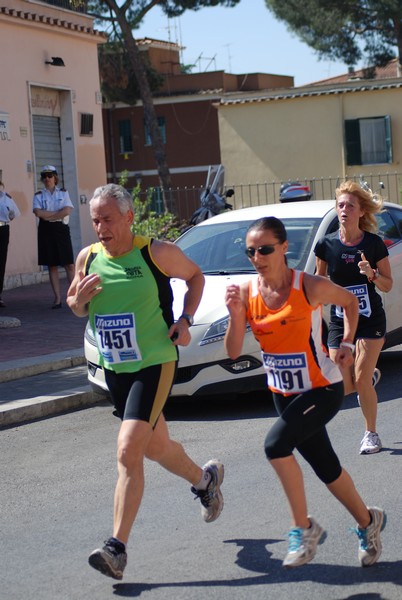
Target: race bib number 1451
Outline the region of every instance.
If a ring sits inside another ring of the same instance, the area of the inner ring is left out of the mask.
[[[135,317],[133,313],[125,313],[123,314],[95,315],[95,333],[98,349],[106,362],[112,364],[120,363],[130,361],[136,361],[141,360],[141,355],[136,338]]]

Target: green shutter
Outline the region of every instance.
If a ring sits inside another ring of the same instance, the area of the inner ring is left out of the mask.
[[[129,119],[123,120],[118,120],[119,134],[119,149],[121,154],[127,153],[131,153],[133,150],[131,128],[131,123]]]
[[[166,141],[166,130],[165,117],[159,117],[157,118],[159,130],[161,135],[162,141],[165,145]],[[146,147],[152,145],[151,134],[150,136],[150,131],[144,119],[143,121],[144,125],[145,143]]]
[[[393,162],[392,147],[391,124],[391,117],[388,115],[384,117],[385,131],[386,140],[387,160],[388,164]]]
[[[359,119],[351,119],[349,120],[345,120],[345,133],[346,155],[346,161],[347,165],[362,165],[359,123]]]

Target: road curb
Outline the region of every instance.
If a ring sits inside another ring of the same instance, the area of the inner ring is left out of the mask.
[[[12,317],[0,316],[0,328],[6,328],[17,327],[21,326],[21,322],[19,319]]]
[[[3,383],[48,372],[82,365],[86,363],[83,348],[63,352],[29,358],[10,361],[3,361],[0,366],[0,383]]]
[[[89,385],[82,387],[59,392],[55,395],[38,396],[38,397],[13,401],[0,408],[0,429],[14,425],[20,425],[25,422],[56,415],[66,411],[87,407],[104,401],[105,397],[94,392]]]

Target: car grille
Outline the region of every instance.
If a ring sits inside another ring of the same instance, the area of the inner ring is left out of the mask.
[[[233,374],[236,374],[236,369],[232,368],[239,362],[247,362],[248,364],[247,368],[237,372],[237,373],[254,370],[261,367],[261,362],[253,357],[251,356],[242,356],[235,360],[228,359],[221,361],[217,361],[189,367],[178,368],[175,381],[175,384],[185,383],[191,381],[201,371],[209,367],[217,365]]]
[[[203,365],[195,366],[191,367],[187,367],[179,368],[177,372],[175,380],[175,384],[180,384],[185,383],[192,380],[202,369],[209,366],[205,364]]]

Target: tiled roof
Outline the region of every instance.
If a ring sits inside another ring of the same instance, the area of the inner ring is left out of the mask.
[[[367,72],[364,68],[359,70],[353,71],[319,81],[312,82],[311,85],[318,85],[330,83],[341,83],[353,80],[363,80],[367,79]],[[398,77],[398,59],[395,58],[382,67],[375,67],[374,72],[374,77],[370,77],[370,79],[385,79]]]
[[[342,83],[330,82],[326,81],[319,84],[313,84],[306,86],[290,88],[286,88],[278,90],[266,90],[250,94],[239,92],[232,92],[223,94],[219,103],[221,105],[229,105],[271,101],[328,95],[332,95],[355,92],[362,92],[375,90],[392,89],[402,88],[402,77],[391,79],[383,80],[349,80]]]
[[[40,5],[31,5],[32,9],[29,11],[24,11],[2,6],[0,6],[0,14],[29,21],[47,24],[49,25],[67,29],[101,37],[107,37],[107,34],[101,31],[96,30],[92,27],[73,22],[69,20],[56,17],[44,14],[40,14],[33,10],[35,6],[36,10],[40,9]]]
[[[178,44],[174,42],[170,42],[146,37],[148,38],[136,38],[136,42],[138,46],[157,46],[165,48],[170,48],[174,50],[180,50],[182,47]]]

